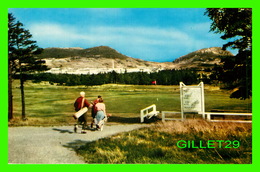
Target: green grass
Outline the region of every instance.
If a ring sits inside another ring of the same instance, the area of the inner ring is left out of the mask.
[[[111,137],[88,143],[83,146],[75,149],[78,154],[84,157],[86,163],[99,163],[120,164],[124,163],[131,164],[193,164],[252,164],[252,139],[251,124],[219,123],[209,123],[203,120],[188,120],[184,122],[175,122],[159,123],[150,127],[142,129],[115,135]],[[200,141],[205,142],[209,140],[228,140],[232,141],[237,140],[240,142],[239,148],[224,148],[225,143],[220,149],[217,145],[216,148],[180,148],[176,145],[179,140],[194,141],[197,143]]]
[[[218,164],[222,163],[241,164],[248,164],[252,163],[251,124],[219,123],[211,123],[201,120],[187,120],[183,122],[175,122],[157,123],[149,127],[133,131],[120,134],[89,143],[75,150],[80,155],[84,157],[86,163],[142,163],[147,164],[151,163],[180,164]],[[37,125],[41,126],[60,125],[71,125],[75,122],[71,115],[74,113],[73,103],[78,96],[80,91],[86,91],[86,97],[89,101],[93,101],[98,95],[102,95],[105,101],[107,108],[107,112],[113,115],[109,120],[108,125],[114,123],[139,123],[140,110],[152,104],[156,104],[159,111],[180,111],[180,103],[179,86],[158,86],[122,85],[110,84],[99,86],[60,86],[50,85],[46,83],[35,83],[27,82],[25,86],[26,113],[28,120],[23,122],[21,119],[20,91],[18,81],[15,81],[13,90],[14,98],[14,111],[15,119],[9,122],[9,126]],[[205,91],[205,101],[206,111],[213,109],[250,112],[252,111],[252,104],[251,100],[229,99],[230,92],[206,86]],[[237,149],[225,149],[221,148],[211,149],[177,148],[176,143],[180,140],[193,140],[197,141],[218,140],[235,140],[241,141],[241,146]],[[91,118],[89,117],[89,123]]]
[[[65,125],[74,123],[72,116],[74,112],[73,103],[78,96],[80,91],[86,91],[86,97],[89,101],[93,101],[98,95],[102,95],[105,101],[107,109],[107,112],[113,115],[109,121],[114,122],[132,123],[139,122],[139,116],[140,110],[152,104],[156,104],[158,111],[180,111],[180,95],[179,86],[143,85],[145,86],[137,85],[124,85],[110,84],[99,86],[57,86],[42,82],[43,83],[33,83],[29,81],[25,83],[25,91],[26,113],[28,121],[19,123],[21,115],[21,100],[20,95],[19,82],[15,79],[13,88],[14,104],[14,113],[15,119],[9,125]],[[205,92],[205,102],[206,112],[212,109],[241,110],[245,112],[251,112],[252,106],[251,100],[245,100],[231,99],[229,98],[230,92],[221,90],[213,89],[206,85]],[[92,120],[90,116],[88,120]]]

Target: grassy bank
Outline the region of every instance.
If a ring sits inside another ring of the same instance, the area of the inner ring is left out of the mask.
[[[211,123],[201,120],[188,120],[184,122],[175,122],[159,123],[150,127],[130,132],[119,134],[111,137],[88,143],[84,146],[82,146],[75,151],[84,158],[87,163],[128,163],[133,164],[137,163],[146,164],[154,163],[177,164],[248,164],[252,163],[252,139],[251,124],[219,123]],[[214,140],[233,141],[228,147],[227,143],[223,143],[219,147],[219,143],[215,141],[213,146],[212,144],[210,148],[204,148],[208,140]],[[178,147],[177,144],[179,140],[194,141],[194,146],[183,148]],[[237,148],[233,148],[235,145],[238,142],[240,146]],[[204,144],[201,149],[199,148],[200,142]],[[235,139],[237,142],[233,142]],[[231,146],[232,148],[226,148]]]
[[[141,85],[126,85],[110,84],[98,86],[57,86],[42,82],[43,83],[33,83],[29,81],[25,83],[25,96],[27,121],[21,121],[21,101],[20,94],[19,83],[16,79],[13,86],[14,106],[14,113],[15,119],[8,124],[11,125],[66,125],[74,123],[74,119],[71,117],[74,112],[73,103],[78,96],[80,91],[86,91],[86,97],[89,101],[93,101],[98,95],[102,95],[105,101],[107,108],[107,112],[113,115],[109,120],[109,122],[118,123],[139,123],[139,116],[140,110],[152,104],[156,104],[158,111],[180,111],[180,93],[179,86]],[[205,103],[206,111],[210,111],[212,109],[223,109],[233,111],[237,111],[251,112],[252,106],[251,100],[245,100],[231,99],[229,98],[230,92],[228,91],[220,90],[216,87],[205,86]],[[91,120],[90,113],[89,114],[89,121]]]

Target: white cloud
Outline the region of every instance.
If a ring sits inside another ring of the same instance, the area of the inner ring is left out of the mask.
[[[72,47],[79,46],[83,48],[102,45],[107,45],[118,50],[122,53],[134,57],[139,58],[150,59],[155,57],[162,58],[171,58],[178,57],[175,53],[181,52],[190,51],[194,49],[194,47],[199,47],[205,44],[205,40],[195,39],[194,35],[184,30],[179,30],[175,28],[164,28],[142,27],[125,27],[99,26],[95,27],[91,26],[87,27],[82,27],[78,28],[64,25],[49,23],[32,24],[29,29],[40,46],[45,47]],[[195,28],[199,29],[199,24]]]
[[[30,27],[30,30],[35,38],[44,39],[49,39],[54,41],[52,42],[60,41],[64,41],[65,39],[70,40],[82,39],[86,39],[86,41],[99,42],[108,42],[117,40],[118,41],[127,41],[131,40],[137,42],[149,44],[167,44],[167,42],[177,40],[178,42],[184,40],[184,42],[190,38],[186,33],[179,31],[173,28],[167,29],[160,28],[138,27],[100,27],[102,26],[96,27],[89,27],[84,30],[71,27],[67,26],[60,25],[47,23],[48,24],[35,24]]]
[[[147,45],[154,46],[166,46],[170,44],[172,45],[176,44],[177,45],[182,45],[186,46],[190,44],[189,41],[195,41],[189,35],[183,32],[173,28],[160,28],[140,27],[92,27],[89,31],[91,32],[87,33],[89,37],[93,37],[98,39],[98,41],[109,42],[114,41],[122,43],[131,45],[132,44],[140,44],[137,46],[149,46]]]
[[[67,46],[71,46],[74,42],[76,40],[81,38],[81,35],[77,34],[77,31],[73,28],[66,26],[59,25],[50,23],[46,23],[42,24],[38,24],[32,25],[29,27],[30,32],[32,33],[33,37],[38,43],[40,46],[47,47],[60,46],[62,47]]]

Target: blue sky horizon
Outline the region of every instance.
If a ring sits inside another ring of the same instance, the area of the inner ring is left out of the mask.
[[[8,11],[13,14],[17,20],[24,24],[24,28],[28,29],[33,36],[33,40],[37,41],[37,45],[42,48],[55,47],[74,47],[89,48],[99,46],[108,46],[115,49],[121,53],[130,57],[137,58],[149,61],[162,62],[170,62],[182,56],[194,51],[205,48],[216,47],[222,47],[227,41],[220,39],[221,34],[216,34],[210,31],[210,27],[211,21],[208,16],[204,15],[206,9],[202,8],[12,8]],[[228,49],[233,53],[237,51]]]

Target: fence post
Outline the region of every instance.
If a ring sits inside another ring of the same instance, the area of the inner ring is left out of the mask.
[[[211,114],[209,113],[207,113],[207,120],[210,121],[211,119]]]
[[[144,121],[144,117],[143,119],[144,114],[143,116],[143,111],[141,109],[140,115],[141,123],[145,122]]]
[[[165,114],[163,110],[162,113],[162,122],[165,122]]]

